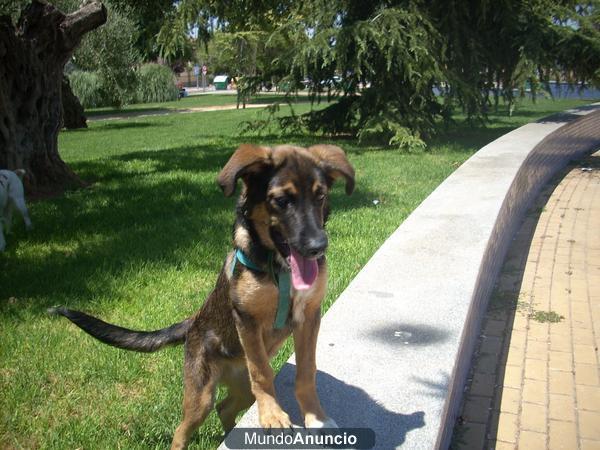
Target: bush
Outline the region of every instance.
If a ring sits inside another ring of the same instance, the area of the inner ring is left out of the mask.
[[[125,14],[110,5],[110,0],[107,4],[108,21],[104,25],[86,35],[75,52],[72,61],[75,66],[80,70],[95,72],[99,78],[99,82],[101,86],[101,102],[95,106],[107,106],[118,107],[135,101],[136,89],[136,77],[135,68],[140,62],[140,57],[135,47],[137,28],[135,22]],[[81,3],[76,0],[68,0],[74,4]],[[66,4],[67,0],[59,0]]]
[[[102,83],[101,79],[97,72],[74,70],[68,76],[73,93],[79,98],[80,102],[85,109],[104,106]]]
[[[175,83],[175,76],[169,67],[157,64],[145,64],[138,70],[137,91],[137,101],[141,103],[160,102],[170,101],[177,99],[178,93],[178,89]]]

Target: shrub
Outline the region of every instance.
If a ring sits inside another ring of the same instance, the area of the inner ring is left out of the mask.
[[[95,107],[104,106],[102,83],[101,79],[97,72],[74,70],[68,76],[73,93],[78,97],[83,107],[87,109]]]
[[[141,103],[160,102],[170,101],[177,99],[178,94],[178,90],[175,83],[175,76],[169,67],[157,64],[145,64],[138,70],[137,91],[137,101]]]
[[[108,19],[106,24],[86,35],[77,49],[73,57],[73,63],[78,69],[93,72],[98,75],[101,88],[101,103],[95,106],[105,106],[120,107],[135,100],[136,75],[135,68],[140,63],[140,57],[135,47],[137,32],[137,27],[134,21],[125,14],[110,5],[110,0],[107,8]],[[81,3],[76,0],[68,0],[76,4]],[[67,0],[60,0],[65,4]]]

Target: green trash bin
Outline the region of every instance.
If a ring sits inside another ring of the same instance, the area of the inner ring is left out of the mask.
[[[215,86],[215,90],[227,90],[229,78],[227,75],[217,75],[216,77],[215,75],[213,82]]]

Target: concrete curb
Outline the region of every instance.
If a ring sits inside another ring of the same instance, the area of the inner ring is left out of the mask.
[[[600,147],[600,103],[531,123],[511,132],[482,148],[438,187],[385,242],[323,317],[317,350],[317,385],[324,409],[342,427],[369,427],[376,431],[376,448],[446,449],[449,445],[482,316],[509,244],[528,207],[551,176],[568,163]],[[302,423],[293,394],[295,370],[292,356],[276,378],[277,397],[296,423]],[[240,421],[239,427],[258,427],[256,406],[252,406]]]

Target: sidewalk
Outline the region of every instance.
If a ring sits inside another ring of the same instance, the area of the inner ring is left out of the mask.
[[[117,114],[93,115],[87,118],[88,121],[118,120],[123,119],[141,117],[157,116],[173,114],[220,111],[240,109],[265,108],[271,105],[269,104],[246,104],[245,108],[239,107],[235,104],[229,104],[227,105],[220,105],[200,107],[180,108],[135,111],[125,111],[122,113]]]
[[[489,305],[465,394],[462,412],[454,431],[452,449],[600,449],[600,392],[598,348],[600,344],[600,151],[592,156],[570,167],[543,191],[535,205],[531,208],[508,253],[496,288]]]

